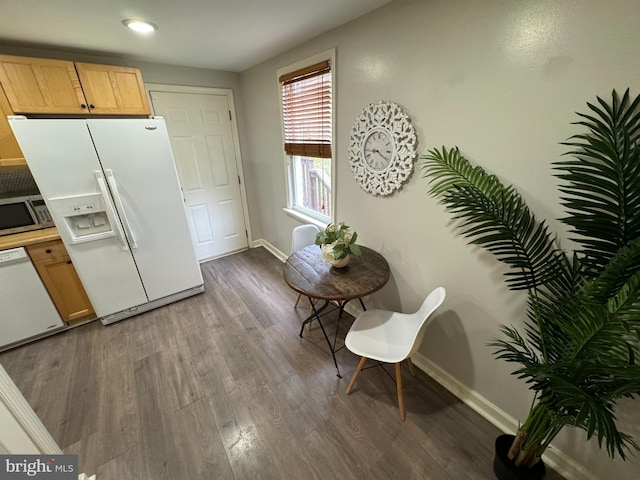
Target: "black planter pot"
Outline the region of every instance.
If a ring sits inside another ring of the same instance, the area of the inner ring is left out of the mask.
[[[508,458],[508,452],[514,439],[513,435],[504,434],[496,438],[495,445],[495,454],[493,466],[495,475],[498,480],[543,480],[546,474],[546,469],[544,464],[541,459],[532,469],[515,466],[514,462]]]

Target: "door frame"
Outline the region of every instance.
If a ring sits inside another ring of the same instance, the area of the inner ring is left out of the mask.
[[[0,363],[0,424],[4,428],[0,428],[0,454],[62,454],[62,451]]]
[[[151,92],[178,93],[213,95],[226,96],[231,116],[231,128],[232,132],[234,153],[236,158],[236,165],[239,178],[242,209],[247,237],[247,244],[249,249],[252,248],[252,237],[251,226],[249,219],[247,196],[245,187],[246,183],[242,163],[237,122],[237,117],[232,89],[207,87],[200,87],[176,85],[145,83],[145,88],[153,115],[155,115],[155,109],[151,97]],[[213,259],[205,259],[200,262],[203,263]]]

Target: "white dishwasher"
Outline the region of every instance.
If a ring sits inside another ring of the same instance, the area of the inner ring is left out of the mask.
[[[0,349],[13,343],[47,332],[59,329],[65,326],[59,315],[25,249],[21,248],[0,251]]]

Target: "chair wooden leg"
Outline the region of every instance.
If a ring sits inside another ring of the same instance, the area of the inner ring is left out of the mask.
[[[401,369],[401,365],[399,361],[395,366],[396,382],[399,408],[400,412],[400,416],[403,421],[405,420],[405,413],[402,388]]]
[[[409,369],[411,376],[414,377],[416,376],[415,369],[410,357],[407,357],[406,359]]]
[[[367,359],[367,358],[363,356],[360,361],[348,386],[346,392],[347,395],[350,394],[353,387]]]
[[[296,308],[299,302],[302,295],[303,294],[299,293],[298,294],[296,301],[294,305],[294,308]]]

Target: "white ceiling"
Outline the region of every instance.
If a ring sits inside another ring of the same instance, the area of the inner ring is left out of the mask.
[[[46,45],[52,48],[99,55],[116,56],[129,59],[240,72],[390,2],[391,0],[55,0],[0,0],[0,44],[39,47]],[[128,18],[143,18],[160,26],[157,32],[143,36],[124,27],[120,22]]]

